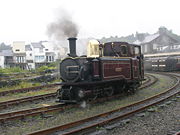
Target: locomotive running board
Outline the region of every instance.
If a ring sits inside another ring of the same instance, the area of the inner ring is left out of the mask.
[[[106,83],[110,82],[121,81],[125,79],[113,79],[111,80],[105,80],[101,81],[87,82],[65,82],[59,83],[55,83],[55,85],[63,85],[64,86],[69,85],[73,86],[80,85],[94,85]]]
[[[64,104],[68,104],[69,102],[69,104],[72,103],[70,104],[74,103],[74,104],[78,102],[75,100],[63,100],[57,99],[59,100],[54,101],[56,102],[60,103],[59,102]]]

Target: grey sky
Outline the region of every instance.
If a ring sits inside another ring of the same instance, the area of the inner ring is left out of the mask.
[[[78,37],[82,38],[91,37],[100,38],[104,36],[106,37],[118,35],[119,36],[124,36],[137,32],[146,32],[153,33],[157,31],[160,26],[164,26],[176,33],[180,35],[180,19],[179,15],[180,11],[179,4],[180,6],[180,0],[0,0],[0,18],[0,42],[15,41],[20,40],[31,41],[48,40],[46,33],[47,25],[56,19],[60,8],[62,8],[71,14],[74,21],[79,25],[80,31]]]

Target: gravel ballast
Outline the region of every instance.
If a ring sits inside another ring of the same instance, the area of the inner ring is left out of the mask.
[[[95,134],[98,132],[101,134],[101,133],[102,132],[103,134],[104,135],[130,135],[128,134],[137,135],[173,135],[177,132],[180,131],[180,100],[178,97],[177,100],[174,98],[172,98],[172,99],[154,107],[154,111],[145,111],[128,118],[129,122],[127,123],[123,122],[126,120],[123,120],[118,123],[118,122],[113,125],[113,124],[110,126],[114,128],[108,128],[108,126],[105,126],[103,129],[102,127],[103,132],[101,131],[97,131]],[[169,105],[169,101],[173,101],[170,103]],[[93,134],[95,133],[90,133]]]

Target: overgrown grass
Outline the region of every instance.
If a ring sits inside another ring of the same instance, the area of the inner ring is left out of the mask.
[[[0,73],[5,74],[19,73],[26,72],[30,72],[27,70],[22,70],[22,69],[18,67],[13,67],[15,68],[3,68],[5,69],[1,68],[0,69]]]
[[[55,88],[45,88],[39,91],[31,91],[24,93],[19,93],[9,94],[5,96],[3,96],[0,98],[0,102],[11,100],[18,99],[18,98],[22,98],[32,96],[42,95],[45,94],[52,93],[57,91],[57,87],[53,87]]]
[[[9,86],[1,88],[0,87],[0,92],[10,90],[19,89],[26,88],[30,87],[39,86],[42,84],[40,83],[36,83],[26,82],[22,82],[18,85],[13,86]]]
[[[8,86],[1,88],[0,87],[0,92],[10,90],[19,89],[31,87],[41,86],[42,84],[38,82],[34,83],[28,82],[29,81],[24,81],[22,82],[18,85],[12,86]],[[59,79],[57,79],[51,82],[47,82],[47,84],[51,84],[62,81]]]

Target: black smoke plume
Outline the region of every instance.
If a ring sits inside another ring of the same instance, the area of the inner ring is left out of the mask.
[[[79,30],[77,25],[72,19],[72,17],[66,12],[67,11],[61,10],[57,17],[57,20],[56,20],[48,25],[47,28],[47,33],[50,38],[55,38],[57,40],[68,39],[66,38],[73,37],[77,37],[78,33]]]

